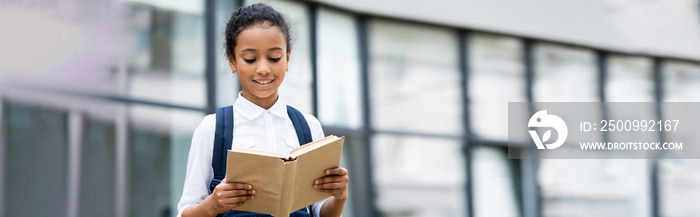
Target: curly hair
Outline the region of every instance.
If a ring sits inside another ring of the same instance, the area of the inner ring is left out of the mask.
[[[262,3],[258,3],[245,7],[241,7],[234,11],[227,22],[225,32],[225,46],[227,55],[235,59],[234,47],[237,45],[237,37],[242,31],[255,26],[263,26],[267,27],[278,26],[282,31],[285,36],[287,52],[291,51],[291,45],[290,28],[286,20],[285,16],[270,6]]]

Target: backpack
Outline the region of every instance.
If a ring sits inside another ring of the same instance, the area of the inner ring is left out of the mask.
[[[214,173],[214,177],[211,181],[209,187],[211,193],[214,189],[224,179],[226,171],[227,151],[231,149],[233,136],[233,106],[228,106],[226,107],[218,108],[216,111],[216,123],[212,161],[212,166]],[[301,112],[287,104],[287,112],[291,120],[297,135],[298,140],[300,145],[306,144],[312,141],[309,125]],[[310,214],[312,215],[310,205],[308,208]]]

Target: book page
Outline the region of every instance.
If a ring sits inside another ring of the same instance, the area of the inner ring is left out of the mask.
[[[333,136],[318,141],[320,145],[309,150],[296,157],[297,165],[296,173],[294,183],[292,210],[297,210],[331,196],[333,194],[320,192],[313,188],[313,181],[324,176],[325,169],[335,168],[339,167],[342,151],[344,141],[344,137],[340,138]]]
[[[335,140],[339,138],[333,135],[331,135],[321,139],[317,140],[310,143],[305,144],[292,150],[289,155],[291,158],[295,158],[305,153],[313,150],[317,148]]]
[[[262,155],[258,154],[265,151],[259,151],[248,149],[234,148],[228,152],[226,176],[226,181],[251,184],[256,192],[255,198],[246,202],[241,206],[235,208],[236,210],[262,213],[269,214],[278,214],[280,205],[282,191],[284,168],[284,155],[274,154]]]
[[[251,154],[267,156],[281,158],[285,159],[288,158],[288,155],[286,155],[278,153],[265,151],[252,149],[242,148],[238,147],[234,147],[231,151],[233,151],[243,153],[247,153]]]

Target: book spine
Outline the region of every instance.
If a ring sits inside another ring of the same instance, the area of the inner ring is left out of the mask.
[[[275,216],[281,217],[282,216],[287,216],[297,210],[291,210],[292,205],[293,203],[292,198],[293,200],[294,180],[295,182],[296,169],[297,161],[289,161],[285,162],[284,169],[284,176],[282,177],[283,181],[281,196],[281,201],[279,210],[280,214]]]

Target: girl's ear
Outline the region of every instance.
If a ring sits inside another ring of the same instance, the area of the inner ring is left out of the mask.
[[[288,67],[291,51],[292,50],[288,50],[287,52],[286,59],[286,65],[285,63],[286,67],[286,71],[288,71]]]
[[[233,73],[237,72],[237,70],[235,62],[235,58],[231,53],[227,51],[227,56],[228,62],[231,68],[232,72]]]

